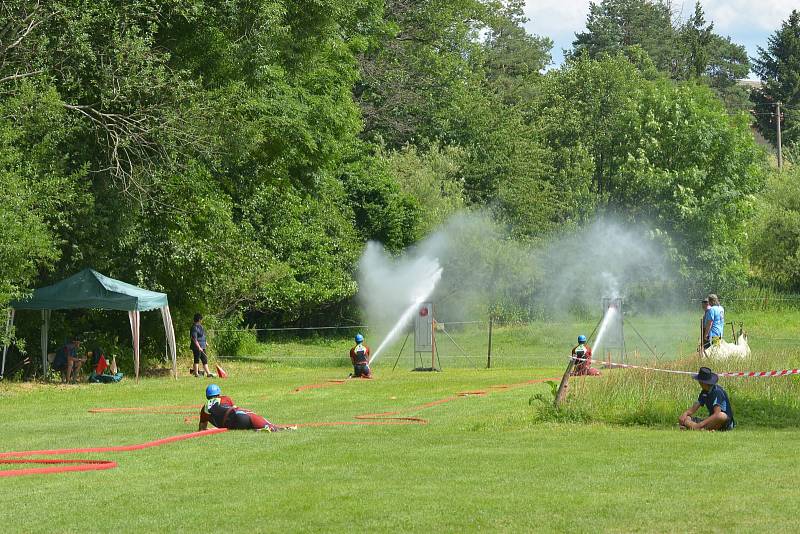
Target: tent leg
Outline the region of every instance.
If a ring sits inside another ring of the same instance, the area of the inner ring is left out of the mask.
[[[177,380],[177,378],[176,344],[174,330],[169,306],[168,305],[161,308],[162,318],[164,323],[166,340],[172,361],[173,371],[174,378]]]
[[[49,329],[51,310],[42,310],[41,344],[42,356],[42,370],[44,379],[47,380],[48,374],[48,362],[47,358]]]
[[[3,344],[2,362],[2,366],[0,368],[0,381],[4,378],[6,359],[8,347],[8,340],[10,336],[11,329],[13,325],[15,312],[14,308],[9,308],[8,317],[6,327],[6,340]]]
[[[129,311],[129,319],[131,326],[132,337],[135,374],[136,382],[139,383],[140,357],[139,348],[140,332],[140,313],[138,310]]]

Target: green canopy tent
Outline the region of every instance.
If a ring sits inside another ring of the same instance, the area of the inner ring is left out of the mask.
[[[7,323],[7,333],[13,325],[15,309],[42,310],[42,326],[41,341],[43,370],[47,371],[48,334],[51,311],[83,308],[128,311],[133,341],[135,376],[139,379],[139,362],[140,312],[159,309],[162,315],[167,343],[172,360],[174,377],[177,378],[176,350],[174,330],[166,294],[147,290],[107,277],[91,269],[84,270],[53,285],[35,290],[29,298],[10,302]],[[4,375],[7,347],[4,346],[0,378]]]

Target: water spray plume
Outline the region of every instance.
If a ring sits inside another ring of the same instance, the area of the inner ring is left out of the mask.
[[[593,351],[597,354],[602,344],[603,338],[608,330],[608,326],[610,325],[617,314],[617,308],[612,306],[608,308],[601,322],[596,338],[595,338]]]
[[[398,334],[408,322],[421,304],[432,294],[441,277],[442,272],[442,268],[438,266],[438,261],[433,261],[437,266],[436,270],[432,272],[427,280],[420,280],[420,285],[411,292],[414,299],[411,305],[406,309],[375,351],[369,361],[370,365],[378,356],[389,343],[396,338]]]

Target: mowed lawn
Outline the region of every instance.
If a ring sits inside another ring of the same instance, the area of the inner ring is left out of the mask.
[[[413,373],[379,364],[376,379],[293,393],[297,386],[343,377],[347,368],[296,368],[248,362],[228,362],[229,378],[218,381],[226,394],[277,423],[352,421],[357,414],[397,410],[429,420],[428,425],[306,427],[283,433],[228,432],[139,451],[77,455],[72,457],[116,460],[120,466],[114,470],[0,478],[0,529],[4,532],[286,532],[303,531],[458,532],[479,530],[520,531],[667,531],[792,530],[795,524],[800,430],[749,429],[745,419],[733,433],[696,433],[660,428],[534,422],[531,395],[550,392],[548,384],[536,384],[482,396],[472,395],[417,411],[408,408],[459,393],[561,374],[561,368],[472,370],[451,368],[439,373]],[[3,451],[135,444],[195,430],[182,414],[87,413],[90,408],[201,404],[206,380],[183,377],[179,380],[153,379],[110,385],[51,386],[2,383],[0,393],[5,406],[0,440]]]

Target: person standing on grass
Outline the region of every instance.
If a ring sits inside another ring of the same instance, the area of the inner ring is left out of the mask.
[[[719,344],[723,336],[724,328],[724,308],[720,305],[718,296],[714,294],[708,294],[708,303],[709,307],[704,317],[704,348],[706,349]]]
[[[573,348],[571,354],[575,360],[575,364],[571,374],[574,376],[598,376],[601,374],[599,370],[591,367],[592,359],[591,360],[592,352],[591,347],[587,344],[587,340],[586,336],[581,334],[577,337],[578,345]]]
[[[194,317],[194,323],[190,330],[190,338],[191,348],[193,355],[193,367],[191,372],[194,376],[199,377],[199,363],[202,361],[205,376],[210,377],[216,376],[210,372],[208,365],[208,360],[206,351],[207,347],[206,335],[202,324],[202,315],[198,313]]]
[[[702,390],[696,402],[679,417],[679,425],[681,429],[700,430],[718,430],[723,431],[732,430],[735,426],[733,409],[727,394],[721,386],[717,385],[718,375],[714,373],[708,367],[701,367],[698,372],[692,377],[698,381]],[[701,406],[705,406],[709,414],[708,418],[702,419],[693,416]]]
[[[372,379],[372,374],[369,366],[370,350],[368,346],[364,344],[364,336],[358,332],[354,339],[356,344],[350,351],[350,357],[353,368],[353,372],[351,376],[357,378],[363,378]]]

